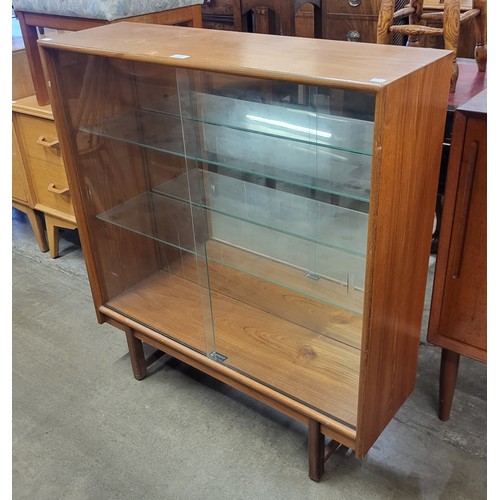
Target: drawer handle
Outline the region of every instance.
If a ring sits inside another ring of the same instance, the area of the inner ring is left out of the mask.
[[[359,42],[361,37],[359,32],[355,30],[352,30],[348,32],[346,36],[347,41],[352,42]]]
[[[362,0],[348,0],[349,5],[353,7],[358,7],[361,3]]]
[[[69,194],[69,188],[65,188],[61,189],[56,188],[55,183],[50,183],[47,189],[49,191],[59,195],[64,195]]]
[[[461,207],[457,211],[458,216],[456,220],[458,224],[457,231],[457,246],[454,261],[452,267],[452,279],[459,279],[461,268],[464,249],[468,218],[474,182],[479,145],[477,141],[471,143],[465,172],[462,171],[460,178],[464,174],[463,191],[464,195],[462,201]]]
[[[44,147],[51,148],[59,148],[60,144],[59,140],[49,141],[46,140],[44,136],[40,136],[36,142],[38,144]]]

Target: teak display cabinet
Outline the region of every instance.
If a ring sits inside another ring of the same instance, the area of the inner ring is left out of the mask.
[[[52,104],[61,140],[98,319],[125,331],[135,377],[141,379],[148,373],[142,342],[169,354],[305,423],[309,428],[310,478],[320,479],[326,458],[337,445],[347,446],[363,457],[414,387],[420,331],[451,66],[451,52],[422,48],[410,59],[405,48],[188,28],[121,23],[63,35],[40,42],[52,94]],[[326,448],[324,435],[333,439]]]

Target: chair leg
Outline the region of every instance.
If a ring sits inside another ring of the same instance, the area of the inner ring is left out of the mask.
[[[391,35],[390,32],[390,28],[393,23],[393,17],[395,5],[395,0],[382,0],[380,7],[377,28],[377,44],[390,44]]]
[[[443,34],[445,49],[450,50],[454,53],[452,75],[450,85],[450,93],[455,92],[459,71],[457,61],[457,56],[460,28],[460,4],[459,0],[444,0],[443,23]]]
[[[473,0],[472,8],[478,8],[480,11],[479,15],[473,19],[476,38],[475,53],[474,53],[477,66],[479,71],[483,72],[486,70],[487,56],[487,0]]]

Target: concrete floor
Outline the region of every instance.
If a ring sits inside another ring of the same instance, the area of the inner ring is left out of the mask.
[[[454,499],[481,499],[487,497],[486,416],[486,366],[463,357],[450,421],[442,422],[436,417],[440,350],[425,341],[427,312],[424,316],[418,373],[415,391],[361,462],[350,451],[334,456],[327,462],[325,475],[319,484],[308,479],[307,442],[304,426],[170,358],[160,358],[149,377],[139,383],[132,376],[124,334],[107,325],[97,324],[76,231],[61,231],[61,257],[53,259],[39,251],[25,215],[13,210],[12,252],[12,445],[12,493],[14,499],[87,500],[189,500]],[[433,263],[431,259],[428,290],[431,290]]]

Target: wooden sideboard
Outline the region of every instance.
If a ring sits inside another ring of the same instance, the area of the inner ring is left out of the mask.
[[[12,102],[13,147],[13,206],[27,213],[29,217],[38,243],[42,251],[47,251],[42,222],[42,213],[45,223],[48,240],[48,247],[52,258],[59,256],[59,228],[77,229],[76,221],[57,134],[50,105],[39,107],[35,95],[17,100]]]
[[[449,419],[457,376],[460,356],[464,355],[486,363],[487,346],[486,337],[486,236],[487,118],[487,91],[486,89],[455,110],[451,145],[447,173],[441,230],[437,255],[435,275],[428,330],[428,341],[442,348],[439,407],[439,417],[443,420]]]

